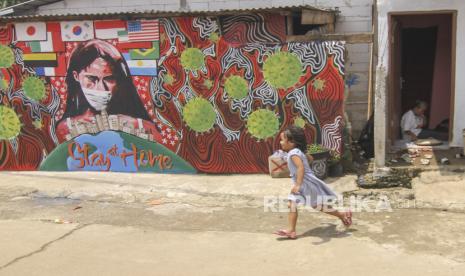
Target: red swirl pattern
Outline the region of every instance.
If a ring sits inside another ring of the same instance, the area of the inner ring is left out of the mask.
[[[261,22],[248,23],[249,18],[245,18],[236,24],[230,24],[227,30],[222,30],[222,35],[217,42],[200,35],[201,31],[193,25],[194,17],[186,17],[171,19],[166,24],[174,24],[183,36],[169,37],[164,23],[160,25],[160,55],[162,59],[158,72],[163,81],[157,80],[165,94],[157,98],[155,109],[174,129],[183,135],[177,153],[199,171],[209,173],[261,173],[268,172],[268,156],[279,148],[279,133],[294,122],[295,117],[303,117],[293,100],[285,99],[288,94],[304,86],[311,111],[317,120],[315,124],[306,123],[305,130],[308,142],[316,142],[321,140],[321,130],[325,125],[334,123],[335,118],[343,114],[343,95],[344,87],[343,78],[334,64],[333,57],[328,54],[327,63],[322,71],[316,75],[312,75],[309,67],[304,73],[297,83],[291,88],[277,90],[277,105],[266,105],[256,94],[251,100],[252,110],[267,108],[275,112],[279,118],[280,128],[274,137],[259,141],[248,132],[246,120],[241,117],[240,110],[232,110],[232,100],[225,95],[224,87],[226,79],[232,75],[242,76],[251,83],[252,90],[262,87],[266,81],[263,75],[263,60],[267,60],[259,50],[247,51],[242,46],[252,42],[258,42],[267,47],[261,40],[271,38],[276,39],[272,47],[285,41],[285,22],[282,16],[264,14],[259,16]],[[53,123],[63,113],[66,86],[60,86],[59,94],[60,102],[56,118],[51,114],[42,113],[42,126],[33,125],[32,110],[17,96],[10,102],[4,90],[0,96],[1,104],[12,107],[21,117],[22,129],[16,140],[18,149],[14,152],[11,142],[4,140],[0,141],[0,170],[36,170],[46,154],[50,153],[56,146],[50,132]],[[224,127],[238,134],[229,140],[218,124],[206,133],[196,133],[183,121],[182,107],[188,102],[181,90],[187,88],[190,94],[209,100],[216,109]],[[193,46],[209,54],[205,55],[205,68],[193,72],[182,68],[181,57],[184,50]],[[15,92],[22,88],[21,81],[27,74],[20,65],[16,65],[9,69],[2,69],[2,74],[7,82],[12,82],[10,89]],[[236,65],[223,67],[222,62],[233,46],[247,62],[246,68]],[[57,83],[58,78],[43,78],[47,83],[47,98],[42,101],[45,106],[52,101],[50,85],[58,89]],[[17,43],[16,47],[20,48],[25,52],[30,51],[26,43]],[[323,90],[314,85],[316,80],[324,82]],[[1,29],[0,39],[7,37],[8,31]],[[248,80],[245,76],[247,71],[252,71],[253,78]],[[287,51],[287,44],[280,44],[281,51]],[[74,44],[65,44],[71,49]],[[117,44],[113,39],[112,43]]]

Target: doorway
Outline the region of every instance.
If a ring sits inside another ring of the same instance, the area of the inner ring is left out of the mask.
[[[429,129],[442,129],[449,133],[449,140],[451,135],[453,112],[453,61],[455,57],[453,42],[455,38],[454,30],[455,14],[454,12],[435,14],[399,14],[390,16],[390,24],[391,52],[389,77],[388,118],[389,122],[388,141],[391,146],[396,140],[401,139],[400,121],[403,114],[412,108],[418,100],[427,102],[429,106],[426,115]]]

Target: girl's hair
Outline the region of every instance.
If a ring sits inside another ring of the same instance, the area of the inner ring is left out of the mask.
[[[294,143],[298,149],[300,149],[304,154],[307,150],[307,143],[305,134],[303,129],[299,127],[295,126],[288,126],[284,132],[284,134],[290,142]]]
[[[110,43],[100,40],[90,40],[79,45],[73,52],[69,61],[66,79],[68,91],[66,107],[66,111],[61,120],[83,114],[88,109],[98,113],[88,102],[83,93],[79,82],[75,80],[73,74],[74,70],[78,73],[90,66],[97,58],[102,58],[109,64],[117,83],[112,97],[107,107],[108,114],[121,114],[146,120],[151,120],[139,97],[130,75],[128,65],[119,51]]]

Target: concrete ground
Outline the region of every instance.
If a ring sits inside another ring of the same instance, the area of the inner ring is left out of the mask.
[[[282,240],[269,233],[286,225],[286,212],[273,212],[263,206],[274,196],[286,196],[290,187],[289,179],[272,179],[265,175],[227,175],[217,176],[96,173],[0,172],[0,275],[279,275],[285,273],[327,275],[335,273],[349,275],[463,275],[465,268],[465,183],[461,173],[425,172],[412,181],[414,189],[368,190],[360,191],[355,184],[356,176],[351,175],[327,181],[332,188],[347,196],[361,196],[374,200],[385,194],[392,204],[376,205],[378,212],[354,212],[354,225],[347,230],[334,218],[324,214],[302,210],[298,223],[299,240]]]

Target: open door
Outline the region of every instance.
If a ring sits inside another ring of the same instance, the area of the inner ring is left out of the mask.
[[[391,51],[390,60],[388,107],[388,141],[391,146],[396,140],[401,139],[400,121],[403,114],[412,108],[417,100],[425,101],[430,105],[425,115],[429,123],[428,128],[434,129],[443,122],[453,118],[453,109],[451,103],[453,96],[452,86],[453,76],[452,60],[454,59],[452,48],[453,13],[428,14],[403,14],[390,16],[390,47]],[[453,127],[449,123],[449,133]]]
[[[429,122],[431,117],[431,113],[434,72],[437,37],[437,26],[432,27],[418,28],[401,28],[401,63],[400,82],[401,114],[405,113],[413,107],[417,100],[424,101],[430,105],[425,115]]]

